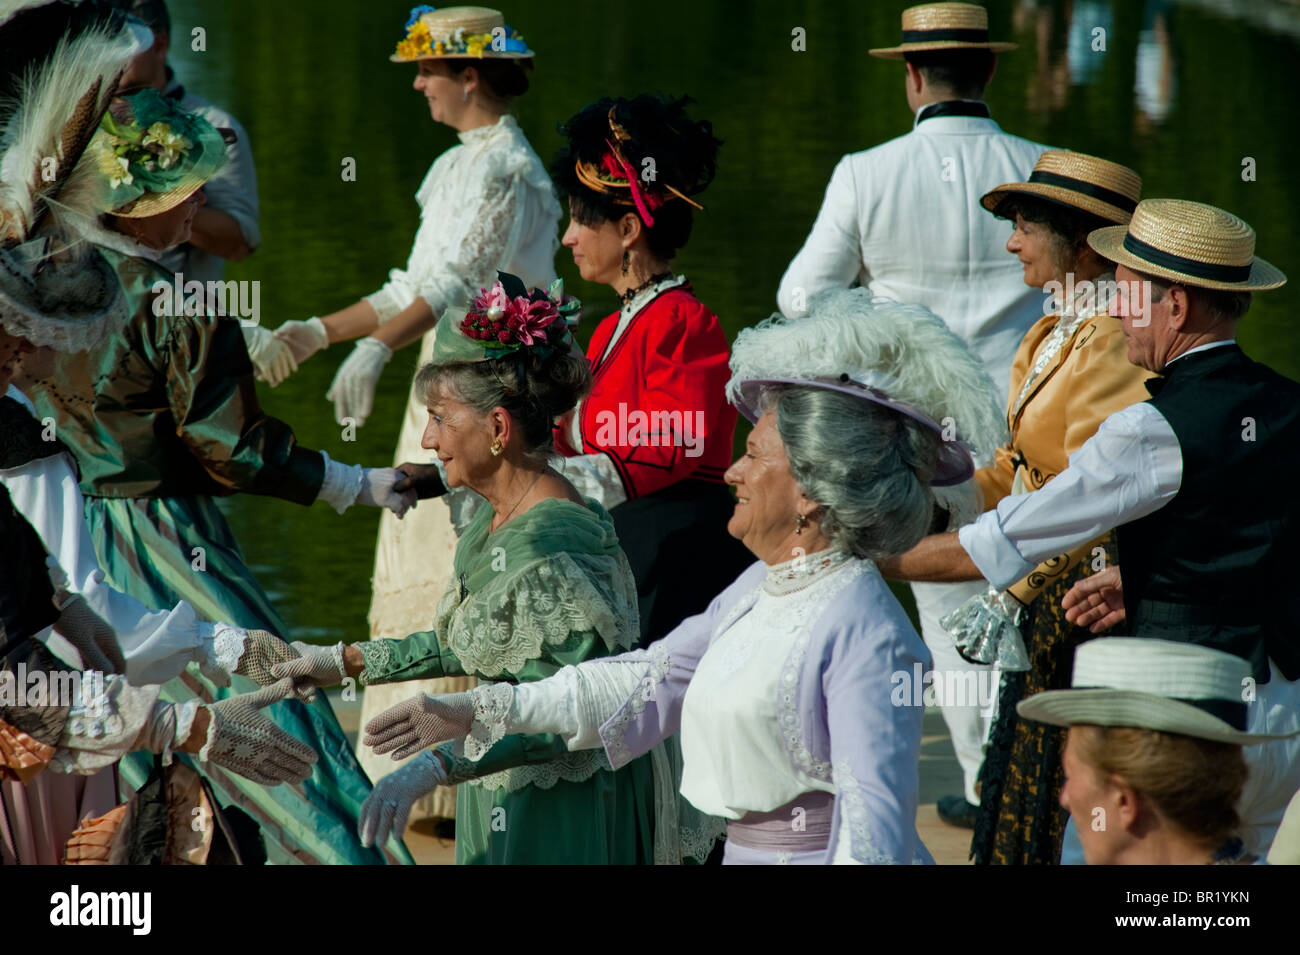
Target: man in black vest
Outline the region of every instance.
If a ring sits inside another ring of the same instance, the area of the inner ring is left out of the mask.
[[[1293,488],[1300,466],[1300,385],[1249,359],[1235,343],[1236,325],[1249,308],[1251,293],[1280,287],[1286,276],[1254,254],[1255,233],[1243,220],[1212,206],[1176,200],[1147,200],[1139,204],[1129,225],[1096,230],[1088,239],[1094,250],[1117,263],[1116,278],[1130,362],[1166,376],[1149,384],[1153,397],[1110,416],[1057,477],[1040,491],[1008,497],[958,533],[933,538],[899,568],[907,579],[960,579],[977,571],[997,587],[1008,587],[1042,561],[1118,527],[1119,564],[1081,581],[1063,601],[1068,620],[1099,632],[1123,622],[1129,634],[1198,643],[1243,657],[1252,664],[1253,679],[1244,689],[1250,731],[1280,735],[1300,730],[1300,611],[1296,583],[1288,578],[1300,539],[1300,497]],[[1281,740],[1247,749],[1251,777],[1239,806],[1248,850],[1265,850],[1300,779],[1300,742]]]

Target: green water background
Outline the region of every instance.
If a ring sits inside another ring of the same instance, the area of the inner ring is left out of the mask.
[[[897,43],[901,2],[802,3],[573,0],[513,3],[504,12],[538,54],[532,90],[517,102],[515,116],[545,162],[559,146],[556,124],[596,97],[654,91],[691,94],[723,140],[719,173],[678,265],[732,337],[772,312],[779,278],[807,234],[837,159],[910,130],[901,63],[868,57],[867,48]],[[380,287],[391,267],[405,265],[419,218],[413,195],[434,157],[457,142],[454,132],[431,121],[423,98],[411,88],[415,66],[388,63],[411,4],[389,0],[173,0],[173,64],[188,87],[232,112],[247,128],[260,179],[263,245],[249,260],[229,266],[226,278],[261,281],[262,322],[270,326],[335,310]],[[1019,2],[989,2],[991,35],[1021,44],[1001,58],[987,100],[1003,129],[1046,144],[1089,152],[1132,166],[1144,176],[1144,195],[1191,198],[1228,208],[1257,228],[1260,255],[1300,277],[1300,173],[1296,166],[1300,7],[1293,3]],[[355,507],[340,518],[324,505],[306,507],[244,495],[223,503],[249,562],[300,640],[364,639],[377,520],[375,511]],[[259,386],[267,411],[292,423],[301,442],[347,462],[390,464],[415,359],[414,346],[396,356],[380,381],[374,414],[352,442],[345,442],[323,395],[350,346],[337,346],[314,358],[277,390]],[[1300,379],[1299,280],[1279,291],[1261,294],[1239,333],[1244,349],[1290,376]],[[557,271],[586,305],[583,337],[617,305],[611,290],[581,282],[566,249],[559,250]],[[204,29],[205,52],[190,50],[193,27]],[[355,159],[356,182],[341,178],[344,159]],[[806,50],[791,49],[794,29],[805,30]],[[1242,180],[1245,158],[1254,159],[1255,181]],[[1092,50],[1098,28],[1105,31],[1105,52]]]

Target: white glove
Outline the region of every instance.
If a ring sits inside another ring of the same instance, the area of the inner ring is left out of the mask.
[[[289,346],[283,341],[277,338],[267,329],[259,325],[241,327],[250,359],[253,364],[257,378],[274,387],[283,381],[299,367]]]
[[[334,401],[337,424],[343,425],[348,418],[354,419],[358,426],[363,425],[373,406],[374,391],[384,366],[392,358],[393,352],[382,342],[372,337],[359,339],[353,351],[340,367],[326,395],[327,400]]]
[[[81,657],[83,668],[99,671],[108,674],[125,674],[126,664],[114,631],[89,605],[82,595],[76,594],[62,606],[60,615],[52,627],[76,648]]]
[[[291,682],[287,681],[205,706],[212,713],[207,740],[198,754],[199,761],[210,761],[255,782],[271,787],[285,781],[297,785],[309,776],[318,757],[315,751],[279,728],[260,712],[261,708],[281,700],[291,692]]]
[[[313,317],[305,321],[289,321],[284,323],[273,332],[274,337],[287,345],[295,361],[300,364],[316,353],[327,348],[330,344],[328,333],[320,318]]]
[[[411,507],[418,503],[417,493],[413,488],[403,492],[394,491],[394,486],[397,482],[406,478],[405,474],[395,468],[366,468],[363,473],[363,481],[354,503],[375,507],[388,507],[400,520]]]
[[[400,837],[404,832],[411,808],[418,799],[446,781],[447,774],[439,757],[432,751],[422,753],[406,765],[379,780],[362,807],[359,820],[359,833],[362,846],[382,845],[392,836]]]
[[[468,736],[475,713],[474,702],[469,691],[450,694],[432,695],[421,693],[387,709],[366,724],[364,743],[380,755],[392,751],[392,758],[399,761],[439,743]]]
[[[290,648],[299,654],[296,658],[274,664],[270,670],[274,679],[291,678],[300,698],[309,699],[314,698],[314,688],[319,687],[330,687],[340,683],[347,678],[343,660],[344,643],[340,642],[333,646],[320,646],[295,641]]]

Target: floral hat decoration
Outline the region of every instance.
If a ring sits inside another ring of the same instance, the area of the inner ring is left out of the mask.
[[[186,200],[223,167],[227,160],[226,146],[236,135],[229,129],[218,129],[197,114],[186,111],[154,89],[145,89],[117,100],[104,117],[89,149],[107,188],[104,210],[126,218],[141,218],[161,214]]]
[[[506,25],[503,15],[495,9],[473,6],[459,6],[436,9],[432,6],[421,5],[413,7],[405,27],[406,35],[397,45],[396,52],[388,58],[393,62],[408,62],[445,57],[452,58],[491,58],[526,59],[535,56],[518,32]]]
[[[543,359],[557,351],[574,348],[572,332],[581,309],[580,301],[563,293],[563,280],[557,279],[546,289],[528,289],[517,276],[498,271],[498,280],[491,289],[481,288],[468,310],[447,309],[438,323],[432,359],[435,363],[472,362],[502,358],[527,349]]]

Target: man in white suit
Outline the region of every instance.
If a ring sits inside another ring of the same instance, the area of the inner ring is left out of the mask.
[[[1043,313],[1043,293],[1024,284],[1021,264],[1006,249],[1006,227],[981,207],[979,197],[1000,183],[1025,180],[1046,146],[1003,133],[984,102],[984,90],[994,74],[997,52],[1014,49],[1014,44],[989,42],[985,8],[967,3],[933,3],[904,10],[902,45],[869,51],[875,57],[906,60],[906,96],[915,117],[912,132],[865,151],[847,155],[837,164],[812,231],[785,273],[778,294],[779,309],[790,318],[802,316],[813,294],[859,284],[882,296],[929,307],[980,357],[1006,403],[1011,361],[1026,331]],[[938,807],[941,819],[973,828],[977,802],[976,783],[996,695],[988,702],[939,700],[964,777],[965,795],[941,797]],[[939,620],[987,587],[983,582],[951,584],[913,583],[922,635],[947,686],[961,685],[955,674],[974,669],[986,688],[994,681],[988,667],[963,662]]]

